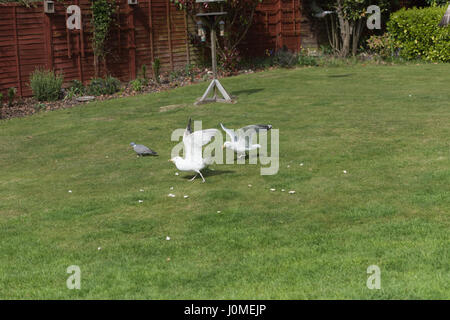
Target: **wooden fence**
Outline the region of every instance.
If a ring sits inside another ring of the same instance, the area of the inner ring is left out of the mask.
[[[245,54],[252,56],[265,54],[266,49],[278,50],[284,46],[293,51],[298,51],[301,47],[301,39],[300,35],[301,25],[301,0],[264,0],[256,9],[253,26],[250,29],[246,38],[244,44],[241,48],[245,48]]]
[[[19,96],[30,96],[29,77],[36,67],[40,66],[62,72],[66,83],[74,79],[86,82],[94,76],[94,61],[91,40],[91,0],[75,0],[71,3],[81,7],[82,21],[82,30],[69,31],[66,27],[66,5],[55,2],[55,13],[45,14],[41,2],[36,7],[28,8],[15,4],[0,5],[0,91],[4,92],[8,87],[16,87]],[[150,76],[152,74],[151,65],[155,58],[160,58],[162,71],[169,71],[182,68],[196,56],[196,49],[190,45],[188,33],[194,26],[185,15],[183,11],[177,10],[169,0],[152,0],[140,1],[137,7],[129,6],[126,0],[119,0],[117,4],[118,27],[114,29],[109,40],[111,51],[106,66],[109,73],[124,81],[136,78],[141,66],[146,64]]]
[[[30,74],[39,66],[62,72],[66,84],[75,79],[81,80],[85,83],[94,77],[94,61],[91,40],[92,35],[91,18],[91,0],[71,0],[70,3],[55,2],[55,13],[44,14],[43,4],[39,2],[35,7],[28,8],[17,4],[0,4],[0,92],[5,93],[8,88],[16,87],[19,96],[32,96],[29,81]],[[162,72],[182,69],[188,63],[196,62],[199,52],[190,42],[188,33],[195,33],[195,22],[188,19],[183,11],[178,10],[170,0],[140,0],[137,6],[129,6],[126,0],[116,0],[118,25],[111,34],[108,46],[111,50],[106,63],[106,71],[124,82],[136,78],[142,65],[147,65],[148,76],[152,75],[151,65],[156,58],[160,59]],[[278,49],[285,45],[292,50],[299,50],[301,44],[300,33],[301,19],[300,0],[265,0],[258,6],[253,25],[241,48],[247,48],[244,53],[254,55],[263,55],[266,49]],[[68,30],[66,26],[67,15],[65,10],[69,4],[78,5],[81,9],[82,20],[81,30]]]

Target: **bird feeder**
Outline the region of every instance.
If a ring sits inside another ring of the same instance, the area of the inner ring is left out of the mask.
[[[220,36],[224,36],[225,32],[225,23],[221,20],[219,23],[217,17],[228,14],[221,9],[222,10],[215,12],[201,12],[195,15],[200,20],[197,23],[199,35],[202,37],[202,41],[206,40],[204,24],[210,28],[212,64],[213,79],[203,95],[195,104],[199,104],[213,102],[220,102],[233,103],[235,102],[226,91],[217,78],[217,64],[216,41],[216,29],[219,25]],[[196,3],[208,3],[208,4],[224,2],[226,0],[196,0]],[[217,98],[217,90],[224,97],[222,98]],[[207,11],[213,6],[208,6],[202,7]],[[211,95],[213,97],[207,97]]]
[[[222,38],[225,34],[225,23],[223,20],[219,22],[220,32],[220,36],[222,36]]]
[[[54,5],[54,1],[48,0],[44,0],[44,12],[47,13],[54,13],[55,11]]]
[[[202,42],[205,42],[206,40],[206,33],[201,20],[200,19],[197,23],[198,32],[198,36],[200,37]]]

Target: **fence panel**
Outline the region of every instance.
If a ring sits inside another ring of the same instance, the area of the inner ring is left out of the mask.
[[[71,80],[77,79],[87,83],[94,75],[94,57],[92,47],[91,0],[76,0],[65,4],[55,2],[55,13],[45,14],[42,3],[37,3],[35,7],[28,8],[16,3],[0,4],[0,92],[5,93],[9,87],[16,87],[19,95],[24,97],[31,96],[29,81],[30,74],[38,67],[43,67],[63,73],[66,86]],[[108,45],[110,52],[104,66],[100,63],[100,75],[105,75],[106,72],[124,81],[136,78],[142,66],[147,65],[147,77],[152,75],[151,65],[155,58],[159,58],[161,62],[161,71],[166,72],[182,68],[196,59],[195,51],[190,44],[187,30],[193,28],[193,23],[186,18],[184,12],[176,9],[171,0],[141,0],[137,6],[129,6],[126,0],[117,0],[116,17],[119,25],[112,30]],[[66,12],[67,6],[72,4],[79,5],[82,16],[82,30],[68,30],[66,26],[67,16]]]

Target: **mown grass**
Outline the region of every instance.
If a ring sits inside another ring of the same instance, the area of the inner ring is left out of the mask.
[[[234,105],[212,104],[195,107],[191,104],[205,89],[206,83],[165,92],[89,104],[84,106],[0,122],[0,299],[85,299],[89,298],[136,299],[409,299],[450,298],[449,246],[450,172],[450,92],[448,88],[450,65],[421,65],[348,67],[277,70],[223,79],[223,85],[240,100]],[[200,179],[188,183],[185,172],[175,177],[176,168],[168,160],[175,142],[169,141],[172,130],[185,127],[188,117],[203,121],[203,128],[218,127],[220,121],[234,128],[254,123],[269,123],[280,130],[280,169],[277,175],[260,176],[260,165],[213,165],[204,185]],[[368,265],[379,265],[381,272],[381,290],[369,290],[366,286]],[[68,290],[66,268],[77,264],[81,269],[81,290]],[[136,158],[128,143],[132,141],[145,144],[159,152],[159,157]],[[159,112],[161,106],[185,105]],[[295,195],[280,192],[281,188],[296,191]]]

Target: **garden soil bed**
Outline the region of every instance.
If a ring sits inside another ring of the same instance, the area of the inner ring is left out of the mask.
[[[163,91],[185,86],[205,81],[212,79],[212,72],[208,68],[196,73],[196,74],[193,78],[189,77],[179,77],[175,79],[171,79],[168,75],[162,76],[159,84],[152,80],[150,80],[148,85],[144,87],[142,91],[136,91],[132,90],[129,84],[124,85],[119,92],[111,95],[104,95],[96,96],[93,101],[101,101],[118,98],[143,94]],[[88,103],[77,101],[76,96],[72,99],[66,99],[49,102],[41,102],[33,98],[18,98],[10,105],[7,103],[1,103],[0,115],[0,119],[7,119],[32,115],[36,113],[75,107],[75,106]],[[223,74],[221,76],[228,76],[245,73],[253,73],[253,70],[242,70],[238,72]]]

